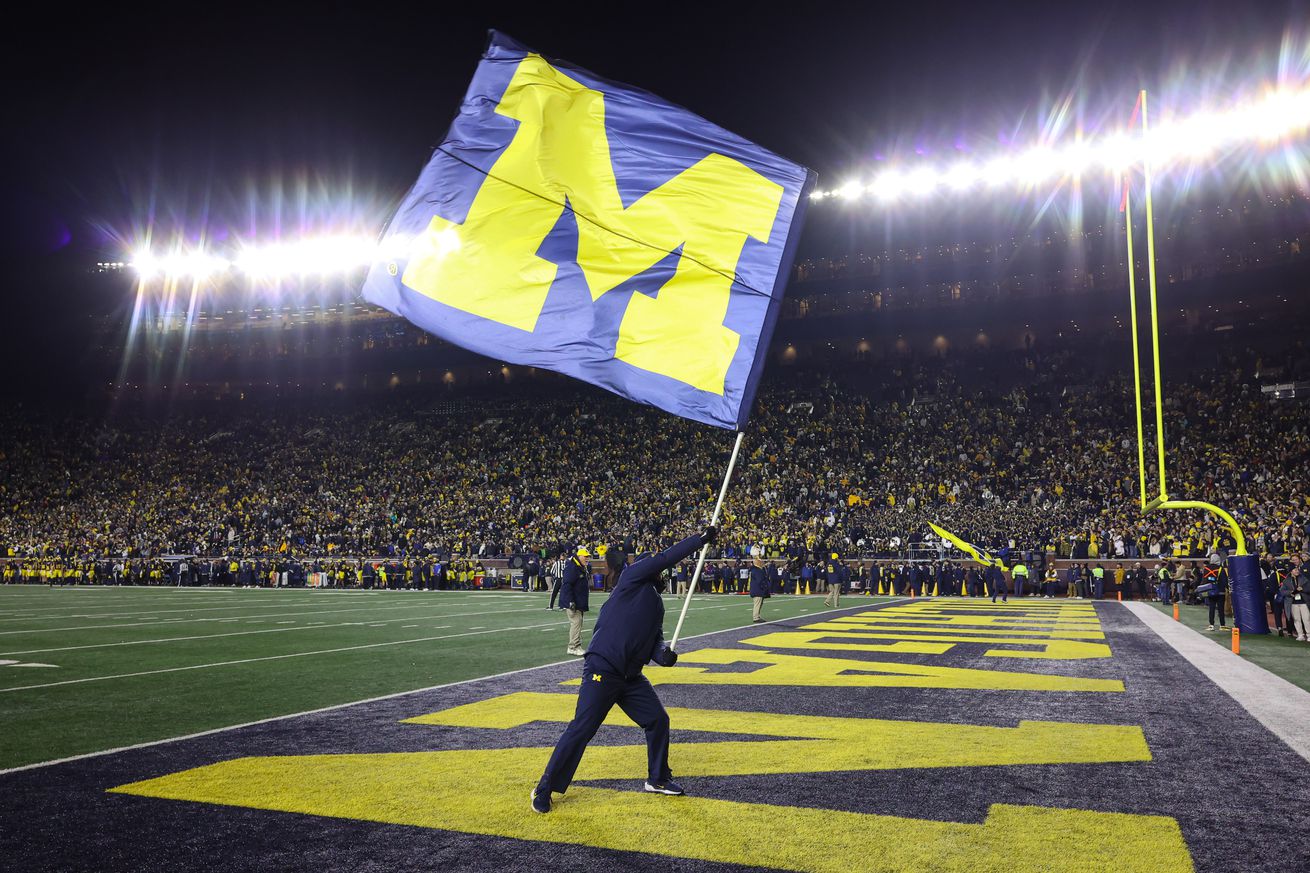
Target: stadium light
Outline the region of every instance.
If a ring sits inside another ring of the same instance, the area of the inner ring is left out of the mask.
[[[239,245],[229,258],[210,251],[178,248],[158,255],[146,247],[137,250],[128,260],[128,264],[142,279],[191,277],[199,280],[214,279],[232,270],[255,280],[275,280],[283,278],[346,273],[369,266],[373,261],[400,256],[413,241],[391,237],[381,246],[372,236],[345,234],[329,234],[257,245],[249,244]]]
[[[886,205],[902,200],[922,199],[941,192],[958,194],[1016,186],[1030,190],[1100,173],[1113,177],[1146,160],[1158,173],[1175,164],[1196,162],[1239,146],[1267,146],[1310,131],[1310,85],[1267,89],[1262,97],[1226,110],[1204,110],[1154,127],[1144,136],[1138,131],[1119,130],[1096,139],[1080,137],[1064,144],[1048,143],[974,160],[957,160],[947,165],[927,164],[889,166],[867,180],[852,179],[833,189],[813,191],[813,200],[836,199],[854,203],[867,198]],[[259,281],[350,273],[379,262],[393,263],[421,250],[426,256],[443,256],[458,250],[461,242],[457,229],[450,228],[437,234],[387,234],[380,242],[370,234],[333,233],[273,241],[239,243],[223,253],[179,245],[158,253],[145,246],[123,260],[102,265],[102,269],[129,267],[143,280],[189,277],[199,281],[212,280],[234,273]]]
[[[929,164],[894,167],[880,172],[867,187],[852,181],[834,190],[815,190],[810,197],[818,202],[832,198],[854,201],[867,191],[884,203],[903,197],[922,197],[942,188],[959,193],[981,183],[987,188],[1016,183],[1028,188],[1075,178],[1100,170],[1110,176],[1146,159],[1160,171],[1174,164],[1199,160],[1222,150],[1249,144],[1269,145],[1310,130],[1310,86],[1296,88],[1271,89],[1255,101],[1223,111],[1205,110],[1156,127],[1143,139],[1140,133],[1116,132],[1097,140],[1080,139],[1067,145],[1039,145],[1014,154],[1001,155],[978,164],[962,162],[946,167]]]

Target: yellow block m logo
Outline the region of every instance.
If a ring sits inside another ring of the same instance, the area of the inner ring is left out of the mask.
[[[525,331],[534,331],[558,267],[535,254],[568,205],[577,215],[579,241],[576,258],[593,301],[682,248],[675,274],[664,286],[633,294],[620,323],[614,357],[629,364],[720,395],[741,336],[723,325],[738,259],[748,236],[767,244],[784,188],[736,160],[712,153],[625,208],[618,191],[606,132],[604,95],[566,76],[532,53],[520,63],[496,111],[519,122],[517,132],[478,191],[462,226],[436,216],[414,247],[402,278],[407,286],[448,306]]]

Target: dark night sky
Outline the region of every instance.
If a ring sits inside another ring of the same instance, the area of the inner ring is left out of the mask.
[[[769,15],[767,3],[701,3],[682,7],[621,1],[597,6],[543,2],[524,12],[503,4],[431,2],[415,7],[383,2],[245,5],[238,3],[43,5],[34,21],[7,23],[2,60],[6,90],[2,200],[6,263],[38,278],[54,258],[89,257],[107,244],[103,226],[126,232],[153,210],[160,222],[195,226],[208,201],[215,224],[241,225],[241,198],[253,189],[265,207],[276,184],[308,175],[339,191],[349,179],[358,197],[384,203],[403,192],[450,120],[482,48],[486,29],[497,27],[549,56],[565,58],[607,77],[638,84],[815,169],[830,186],[874,155],[945,149],[962,134],[1019,126],[1020,136],[1037,133],[1035,109],[1071,87],[1100,108],[1123,102],[1173,64],[1249,66],[1258,55],[1273,55],[1286,28],[1304,29],[1306,0],[1148,2],[924,3],[782,4],[788,14]]]

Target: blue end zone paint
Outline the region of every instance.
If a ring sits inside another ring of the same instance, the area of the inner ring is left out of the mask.
[[[1140,725],[1154,757],[1150,763],[928,769],[841,774],[839,791],[828,774],[767,775],[681,780],[697,796],[877,813],[943,821],[980,822],[990,804],[1001,803],[1172,816],[1178,820],[1198,871],[1310,870],[1310,845],[1296,835],[1310,833],[1310,807],[1305,802],[1304,761],[1125,609],[1111,602],[1095,606],[1114,658],[1079,662],[1022,662],[986,657],[982,645],[962,646],[944,656],[841,652],[841,657],[1124,679],[1125,692],[1113,694],[869,688],[792,688],[660,685],[665,705],[1014,726],[1020,719]],[[744,868],[566,845],[550,845],[434,830],[106,794],[106,788],[241,756],[399,751],[553,745],[562,725],[543,722],[507,731],[400,724],[403,719],[516,691],[556,691],[580,669],[572,663],[66,764],[0,776],[0,850],[9,868],[25,870],[266,869],[314,871],[433,869],[453,870],[524,869],[703,871]],[[822,619],[810,617],[697,638],[697,648],[734,648],[745,638]],[[634,729],[602,727],[595,743],[639,743]],[[673,769],[677,772],[676,742],[697,739],[674,723]],[[857,603],[843,614],[887,607]]]

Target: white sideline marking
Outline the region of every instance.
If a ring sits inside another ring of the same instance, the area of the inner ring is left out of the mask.
[[[78,630],[97,629],[109,629],[145,626],[153,624],[186,623],[210,623],[228,620],[218,617],[196,619],[178,618],[165,620],[158,622],[135,622],[119,624],[85,626],[58,628],[47,628],[0,631],[0,636],[40,633],[55,633]],[[413,602],[401,605],[391,606],[368,606],[312,610],[300,612],[286,612],[265,614],[259,617],[265,619],[283,616],[301,616],[363,611],[376,611],[412,610],[414,606]],[[239,617],[249,620],[255,617]]]
[[[104,676],[67,680],[57,682],[0,689],[0,694],[78,684],[211,668],[301,657],[336,653],[441,640],[475,635],[535,629],[542,625],[526,626],[464,632],[453,634],[367,644],[329,649],[210,663]]]
[[[318,606],[329,607],[329,603],[312,604],[304,602],[297,604],[283,604],[253,603],[215,607],[204,607],[195,609],[153,610],[161,615],[167,613],[184,613],[188,616],[203,612],[216,611],[226,611],[230,615],[233,610],[247,610],[273,608]],[[135,612],[66,615],[28,616],[13,620],[37,621],[106,618],[126,618],[136,622],[147,622],[147,617],[140,615],[143,610]],[[336,606],[318,611],[355,611],[366,608],[390,609],[401,608],[397,606],[383,607],[379,606],[365,607]],[[184,617],[161,619],[157,615],[148,617],[153,620],[168,621],[214,621],[224,617],[202,618],[195,619]],[[9,630],[2,633],[33,632],[20,630]],[[129,625],[100,625],[88,627],[112,627]],[[71,629],[87,629],[88,625]],[[51,632],[62,628],[51,628]],[[306,613],[288,613],[292,614],[308,614]],[[235,618],[245,617],[239,615]]]
[[[1242,658],[1149,605],[1135,602],[1124,602],[1124,606],[1161,638],[1301,757],[1310,760],[1310,693],[1267,670]]]
[[[79,651],[85,649],[113,649],[119,646],[135,646],[157,644],[161,642],[185,642],[193,640],[217,640],[224,637],[242,637],[260,633],[286,633],[290,631],[316,631],[321,628],[362,628],[366,624],[372,628],[380,628],[398,621],[410,621],[416,617],[407,615],[401,619],[388,619],[374,623],[362,621],[342,621],[336,624],[328,624],[324,621],[313,621],[295,628],[262,628],[257,631],[234,631],[230,633],[202,633],[187,637],[162,637],[157,640],[123,640],[116,642],[96,642],[92,644],[77,646],[58,646],[48,649],[18,649],[11,651],[0,651],[0,655],[25,654],[42,654],[51,651]],[[420,619],[462,619],[478,615],[505,615],[512,612],[532,612],[532,607],[501,610],[483,610],[476,612],[440,612],[435,615],[416,616]],[[444,631],[454,625],[442,624],[433,631]],[[262,623],[262,619],[247,619],[246,624]],[[418,624],[405,624],[402,628],[417,628]],[[277,624],[297,624],[288,619]],[[478,631],[487,625],[482,625],[469,631]],[[707,610],[720,607],[706,607]]]
[[[0,617],[0,621],[12,622],[21,621],[58,620],[109,618],[130,618],[138,620],[158,620],[163,614],[178,613],[190,614],[213,611],[229,611],[247,609],[263,609],[270,605],[266,603],[228,603],[221,606],[208,605],[188,608],[168,609],[158,609],[158,604],[143,604],[141,609],[104,613],[46,614],[11,615]],[[200,601],[205,604],[220,603],[224,601]],[[36,612],[50,612],[47,610],[40,610]],[[86,607],[75,607],[82,610]]]
[[[116,617],[140,617],[142,613],[191,613],[240,609],[263,609],[268,603],[231,603],[221,606],[211,606],[207,604],[220,603],[229,598],[196,601],[207,605],[182,609],[158,609],[158,604],[145,603],[140,599],[129,598],[120,603],[95,604],[108,607],[126,607],[139,604],[140,608],[134,610],[106,613],[82,614],[29,614],[34,613],[48,613],[57,609],[85,609],[87,605],[49,606],[40,608],[32,607],[25,608],[28,614],[13,612],[0,612],[0,621],[24,621]],[[296,593],[338,601],[354,598],[376,596],[384,592],[357,592],[332,589],[323,590],[309,589],[201,589],[191,596],[198,598],[204,592],[234,595],[241,591],[241,596],[254,596],[258,592],[276,592],[285,599]],[[479,592],[477,597],[466,591],[420,593],[440,594],[445,598],[476,600],[494,592]],[[175,589],[167,588],[159,591],[152,589],[140,589],[142,598],[164,595]],[[305,606],[310,605],[310,599],[299,598],[300,603],[284,605]],[[509,595],[501,593],[507,600]]]
[[[519,674],[578,662],[573,657],[567,660],[504,672],[488,676],[446,683],[293,713],[156,740],[19,766],[0,770],[0,776],[134,750],[183,741],[264,724],[389,700],[410,695],[508,677]],[[746,624],[685,637],[682,642],[712,635],[753,628],[754,624]],[[845,612],[859,607],[847,607],[824,612]],[[896,602],[907,598],[896,598],[878,603]]]

